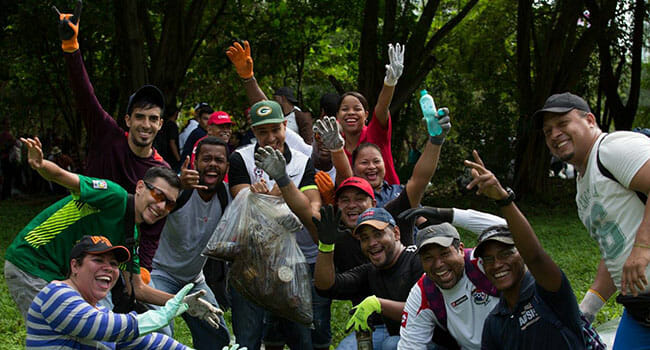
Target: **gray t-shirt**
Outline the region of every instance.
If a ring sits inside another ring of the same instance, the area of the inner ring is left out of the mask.
[[[197,191],[193,191],[192,195],[182,208],[169,215],[162,231],[159,245],[153,260],[153,266],[154,274],[161,272],[185,283],[202,281],[204,278],[202,270],[207,258],[201,255],[204,248],[211,237],[222,215],[223,211],[217,194],[208,202],[204,201],[199,195]],[[228,203],[232,200],[228,190]]]

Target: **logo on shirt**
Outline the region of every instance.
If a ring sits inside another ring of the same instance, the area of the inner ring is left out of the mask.
[[[92,185],[93,189],[96,189],[103,190],[108,188],[107,183],[105,180],[92,180]]]
[[[255,167],[254,169],[254,173],[256,177],[257,178],[261,178],[263,175],[263,169],[259,168],[260,167]]]
[[[406,328],[408,317],[408,313],[405,311],[403,311],[401,317],[401,326],[402,328]]]
[[[477,305],[482,305],[487,303],[491,300],[490,299],[489,295],[485,292],[477,288],[475,288],[471,293],[473,302]]]
[[[528,303],[521,312],[519,318],[518,316],[519,321],[520,329],[524,330],[531,325],[537,322],[540,318],[537,312],[533,307],[531,303]]]
[[[463,296],[456,300],[452,302],[451,301],[451,306],[455,308],[464,302],[468,300],[468,297],[465,295],[463,295]]]

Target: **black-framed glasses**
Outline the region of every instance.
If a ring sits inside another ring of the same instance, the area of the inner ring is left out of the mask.
[[[481,257],[481,258],[483,262],[484,266],[490,266],[495,264],[497,258],[500,261],[504,261],[508,259],[510,257],[515,254],[517,248],[513,247],[509,247],[511,248],[504,249],[498,252],[497,252],[496,256],[485,256]]]
[[[164,192],[155,186],[145,181],[144,183],[147,188],[150,192],[151,196],[157,201],[155,202],[165,202],[165,208],[168,212],[169,211],[173,210],[176,204],[176,201],[168,198],[167,197]]]

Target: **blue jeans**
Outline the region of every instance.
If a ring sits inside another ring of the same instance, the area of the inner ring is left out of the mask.
[[[613,350],[623,350],[650,349],[650,329],[640,324],[630,316],[625,309],[616,332]]]
[[[230,289],[232,312],[232,324],[237,344],[250,350],[259,350],[263,338],[265,344],[272,346],[280,346],[286,344],[292,349],[328,348],[331,342],[330,314],[331,299],[321,297],[317,295],[312,282],[312,306],[315,329],[312,330],[305,326],[273,315],[257,305],[247,300],[232,287]],[[312,273],[315,264],[310,265]]]
[[[373,345],[373,350],[393,350],[397,349],[397,345],[399,341],[400,337],[398,336],[391,336],[389,335],[385,325],[377,325],[372,335]],[[352,332],[341,341],[336,349],[339,350],[356,350],[357,348],[356,334]]]
[[[193,341],[193,345],[197,350],[210,349],[219,349],[230,344],[230,336],[224,318],[220,317],[220,325],[219,329],[215,329],[206,322],[200,319],[184,313],[182,316],[186,323],[192,335]],[[155,269],[151,276],[151,285],[157,289],[172,294],[176,294],[186,284],[163,275],[155,274]],[[191,294],[203,290],[206,292],[202,298],[217,307],[219,307],[214,295],[205,282],[205,281],[195,284],[191,291],[187,294]],[[157,331],[163,333],[171,337],[173,330],[170,323],[170,327],[166,327]]]

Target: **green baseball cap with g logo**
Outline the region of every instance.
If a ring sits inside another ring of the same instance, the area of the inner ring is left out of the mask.
[[[281,123],[285,121],[285,118],[281,106],[277,102],[268,100],[264,100],[256,103],[252,106],[249,113],[251,118],[252,126],[275,123]]]

